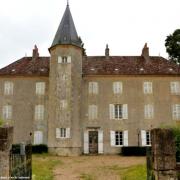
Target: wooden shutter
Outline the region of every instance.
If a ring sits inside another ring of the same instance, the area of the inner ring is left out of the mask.
[[[70,128],[66,128],[66,138],[70,138]]]
[[[103,132],[104,131],[100,130],[98,132],[98,152],[99,154],[103,154]]]
[[[90,132],[86,131],[84,133],[84,154],[88,154],[89,152],[89,133]]]
[[[111,145],[111,146],[115,146],[115,131],[110,131],[110,139],[111,143],[110,141]]]
[[[56,128],[56,138],[60,138],[60,129],[58,128]]]
[[[128,105],[127,104],[123,104],[123,112],[122,110],[123,114],[123,119],[128,119]]]
[[[124,146],[128,146],[128,131],[126,129],[123,133],[123,144]]]
[[[71,56],[68,56],[67,59],[67,63],[71,63]]]
[[[114,104],[110,104],[109,107],[109,111],[110,119],[115,119],[115,111]]]
[[[141,134],[142,146],[146,146],[146,131],[145,130],[141,130]]]
[[[62,63],[62,57],[60,56],[58,56],[58,63]]]

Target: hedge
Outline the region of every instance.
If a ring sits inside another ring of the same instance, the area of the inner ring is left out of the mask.
[[[43,144],[38,144],[40,145],[33,145],[32,148],[32,153],[35,154],[47,153],[48,152],[48,148],[47,145]]]
[[[121,154],[125,156],[146,156],[146,147],[142,147],[135,146],[131,147],[122,147],[122,151]]]

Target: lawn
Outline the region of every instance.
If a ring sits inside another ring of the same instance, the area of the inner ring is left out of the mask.
[[[68,179],[69,180],[73,179],[82,180],[110,180],[108,179],[114,180],[118,179],[123,180],[146,180],[146,172],[145,157],[132,157],[110,156],[91,156],[69,157],[59,157],[53,156],[46,154],[41,155],[33,155],[33,180],[64,180]]]

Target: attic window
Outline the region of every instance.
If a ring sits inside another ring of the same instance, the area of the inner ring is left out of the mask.
[[[115,71],[116,71],[120,70],[116,68]]]
[[[95,69],[93,68],[91,68],[91,71],[95,71]]]
[[[144,71],[144,68],[140,68],[140,71]]]
[[[15,69],[12,69],[12,72],[15,72]]]
[[[169,68],[169,71],[173,71],[173,69],[171,68]]]
[[[43,68],[41,68],[40,71],[44,72],[46,70]]]

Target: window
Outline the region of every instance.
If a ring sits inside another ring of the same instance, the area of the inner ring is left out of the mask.
[[[65,100],[61,100],[60,103],[60,109],[62,110],[67,108],[67,101]]]
[[[174,120],[179,120],[180,118],[180,104],[174,104],[172,107],[172,115]]]
[[[43,120],[44,118],[44,105],[36,105],[35,108],[35,120]]]
[[[143,86],[144,94],[152,94],[153,90],[152,89],[152,82],[144,82]]]
[[[71,63],[71,56],[58,56],[58,63],[67,64],[67,63]]]
[[[89,82],[89,94],[98,94],[98,83],[96,82]]]
[[[56,128],[56,138],[70,138],[70,128]]]
[[[89,118],[90,120],[97,119],[97,110],[98,112],[97,108],[98,109],[96,105],[89,105]]]
[[[36,85],[36,94],[39,95],[44,95],[45,93],[45,82],[37,82]]]
[[[111,104],[110,103],[109,108],[110,119],[128,119],[128,105],[126,104]]]
[[[148,131],[144,130],[141,130],[141,134],[142,146],[150,146],[151,144],[151,137],[149,129]]]
[[[13,86],[14,86],[13,82],[8,82],[8,81],[4,83],[4,95],[12,95],[13,93]]]
[[[34,144],[43,144],[43,132],[41,131],[35,131],[34,134]]]
[[[152,119],[154,116],[154,108],[152,104],[148,104],[144,106],[144,115],[145,119]]]
[[[128,146],[128,132],[127,130],[125,131],[111,131],[110,134],[111,138],[110,136],[111,142],[111,146]]]
[[[180,82],[171,82],[170,85],[171,93],[174,94],[180,94]]]
[[[121,94],[122,92],[122,82],[114,82],[113,85],[113,90],[114,94]]]
[[[3,119],[7,120],[12,119],[12,106],[10,105],[6,105],[4,106],[3,107]]]

